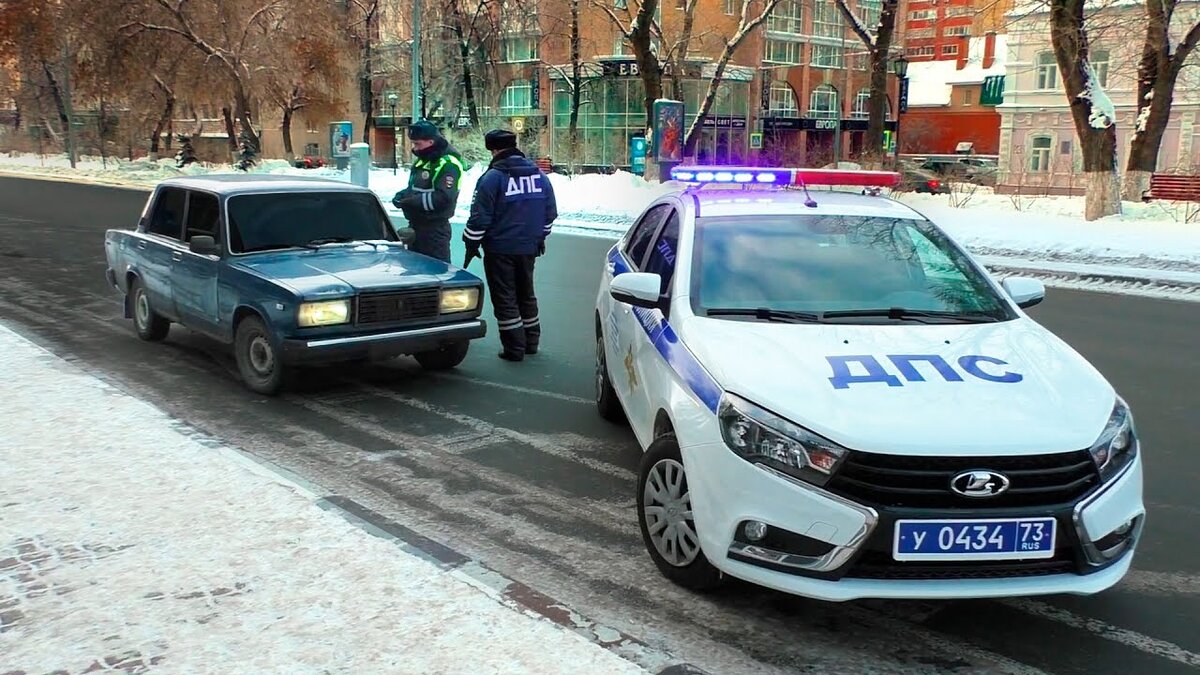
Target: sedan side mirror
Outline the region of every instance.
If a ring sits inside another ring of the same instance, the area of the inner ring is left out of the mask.
[[[617,301],[639,307],[650,309],[659,307],[660,299],[661,278],[658,274],[633,272],[616,275],[610,285],[610,294]]]
[[[1042,302],[1045,297],[1045,287],[1042,281],[1027,277],[1009,277],[1002,282],[1002,286],[1011,298],[1022,308],[1029,308]]]
[[[212,236],[202,235],[196,235],[191,238],[189,242],[189,249],[191,252],[203,255],[219,255],[220,250]]]

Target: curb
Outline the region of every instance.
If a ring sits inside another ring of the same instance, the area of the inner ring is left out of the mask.
[[[1073,270],[1040,268],[1017,264],[1008,264],[992,259],[982,263],[992,273],[1015,274],[1033,277],[1050,282],[1074,282],[1078,284],[1121,285],[1121,290],[1151,292],[1157,295],[1169,295],[1181,300],[1200,301],[1200,282],[1109,272],[1093,272]],[[1103,287],[1091,290],[1103,291]]]

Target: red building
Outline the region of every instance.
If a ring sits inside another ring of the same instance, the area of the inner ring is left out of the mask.
[[[967,152],[988,155],[999,154],[1000,116],[994,107],[1003,100],[1006,47],[1006,35],[989,34],[979,38],[959,38],[958,58],[954,60],[927,60],[910,64],[908,71],[909,91],[907,111],[901,116],[900,154],[951,154]]]

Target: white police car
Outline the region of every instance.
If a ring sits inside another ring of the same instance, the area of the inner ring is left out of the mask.
[[[1021,310],[1042,301],[1045,287],[1037,280],[1011,277],[998,284],[950,238],[916,211],[877,193],[900,180],[896,174],[878,172],[678,167],[671,177],[688,185],[655,201],[608,254],[596,307],[597,403],[602,416],[627,419],[644,450],[637,497],[642,536],[656,565],[670,580],[695,590],[713,586],[727,575],[783,591],[835,601],[859,598],[954,598],[1099,592],[1115,584],[1128,571],[1144,518],[1139,444],[1129,409],[1097,369]],[[858,193],[807,189],[816,185],[858,185]]]

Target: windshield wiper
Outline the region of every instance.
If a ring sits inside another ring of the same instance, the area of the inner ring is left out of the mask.
[[[334,243],[346,243],[356,241],[356,239],[349,237],[326,237],[311,240],[303,245],[308,248],[317,249],[322,245]]]
[[[908,319],[918,321],[926,319],[931,319],[973,323],[978,322],[996,322],[1000,319],[994,315],[983,312],[954,312],[930,310],[919,310],[894,307],[890,308],[825,311],[821,314],[821,318],[884,317],[896,320]],[[927,323],[933,323],[937,321],[923,321]]]
[[[767,308],[750,309],[746,308],[726,308],[722,309],[710,309],[706,311],[706,316],[751,316],[762,320],[792,323],[815,323],[820,321],[822,317],[816,313],[799,311],[776,310]]]
[[[241,251],[242,253],[246,253],[275,250],[281,250],[293,248],[297,247],[290,244],[269,244],[255,247],[247,248]]]

